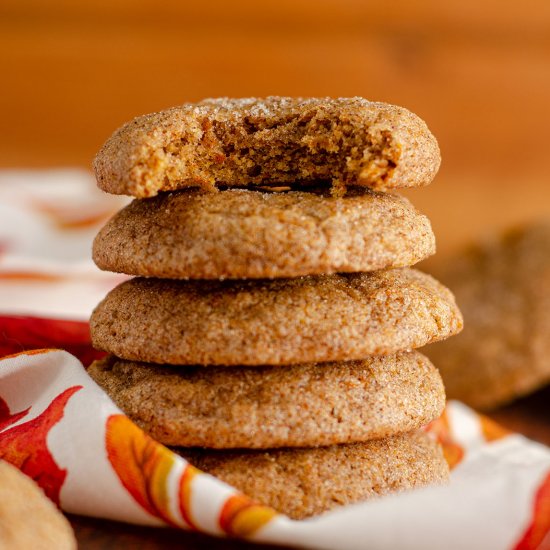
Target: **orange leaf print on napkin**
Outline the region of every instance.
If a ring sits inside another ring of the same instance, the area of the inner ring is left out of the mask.
[[[550,472],[546,477],[535,494],[532,520],[528,528],[519,543],[516,545],[515,550],[541,550],[550,548],[550,540],[547,539],[550,534]],[[544,542],[545,546],[541,546]]]
[[[464,449],[453,439],[446,410],[440,415],[442,416],[428,424],[425,428],[427,432],[433,435],[442,447],[445,458],[451,470],[461,462],[464,457]]]
[[[246,537],[251,535],[257,531],[271,520],[276,514],[275,510],[266,506],[261,505],[255,502],[245,495],[237,494],[231,497],[225,502],[220,515],[219,523],[223,531],[232,536]]]
[[[0,432],[27,415],[30,410],[30,407],[21,411],[17,413],[11,413],[9,408],[6,402],[0,397]]]
[[[490,442],[496,441],[508,436],[512,434],[512,432],[501,426],[496,422],[485,416],[479,415],[478,419],[480,423],[482,433],[485,441]]]
[[[10,428],[9,426],[28,414],[29,409],[17,413],[11,414],[5,402],[0,398],[0,429],[7,428],[2,431],[0,439],[0,458],[12,464],[34,480],[44,491],[48,497],[58,505],[60,491],[66,477],[67,471],[58,467],[47,446],[46,438],[51,429],[63,416],[65,406],[72,395],[82,387],[74,386],[64,391],[54,399],[43,413],[31,420]]]
[[[174,526],[181,525],[180,521],[174,516],[169,507],[168,488],[168,478],[178,459],[176,455],[146,434],[124,415],[112,415],[107,419],[106,442],[108,458],[122,484],[140,506],[152,515]],[[181,495],[185,495],[185,499],[180,499],[180,503],[189,500],[189,486],[196,470],[189,464],[182,475],[179,491]],[[188,527],[194,528],[190,512],[185,506],[182,515]]]
[[[150,437],[124,415],[112,415],[107,419],[106,444],[109,461],[124,487],[139,505],[149,513],[170,525],[198,530],[192,512],[192,482],[197,475],[203,475],[201,471],[186,462],[179,478],[172,475],[174,468],[183,459]],[[277,513],[270,508],[256,503],[244,495],[236,492],[225,500],[219,514],[219,527],[230,536],[250,536],[274,517]],[[176,503],[181,518],[176,518],[169,505],[171,492]]]

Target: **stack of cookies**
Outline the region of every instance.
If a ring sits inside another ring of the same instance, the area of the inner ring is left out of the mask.
[[[441,449],[420,429],[441,414],[445,399],[441,377],[428,359],[413,349],[457,333],[463,324],[452,294],[433,278],[409,267],[434,252],[435,244],[429,221],[404,198],[380,191],[429,184],[440,164],[437,143],[422,120],[404,109],[361,99],[312,99],[270,98],[263,100],[210,100],[140,117],[115,132],[96,157],[95,168],[99,186],[107,192],[133,195],[136,199],[106,224],[94,242],[94,261],[103,269],[137,276],[112,290],[91,316],[93,345],[110,354],[88,370],[126,414],[157,440],[172,447],[201,468],[293,518],[309,517],[339,505],[446,480],[449,473]]]

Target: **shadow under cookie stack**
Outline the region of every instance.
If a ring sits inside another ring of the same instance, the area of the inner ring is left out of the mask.
[[[140,117],[120,128],[105,144],[94,162],[99,186],[107,192],[132,195],[137,198],[108,222],[94,241],[94,260],[101,269],[138,276],[114,288],[95,310],[90,322],[94,346],[110,354],[90,367],[89,372],[126,414],[154,438],[175,449],[198,467],[294,519],[306,518],[340,505],[447,480],[449,471],[440,448],[421,428],[442,414],[445,398],[441,377],[428,359],[414,349],[457,333],[463,323],[452,294],[431,277],[409,267],[436,251],[430,222],[405,199],[385,191],[429,184],[439,167],[439,146],[423,122],[405,109],[362,99],[310,99],[270,98],[263,100],[207,100]]]

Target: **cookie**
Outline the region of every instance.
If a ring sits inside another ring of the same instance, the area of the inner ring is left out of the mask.
[[[437,142],[421,119],[403,108],[381,103],[370,102],[362,98],[299,98],[270,97],[263,99],[209,99],[196,104],[187,104],[137,118],[118,129],[102,147],[94,161],[94,168],[99,187],[109,193],[149,197],[161,192],[196,186],[211,189],[218,185],[231,186],[277,186],[281,184],[301,185],[321,181],[364,186],[379,190],[426,185],[430,183],[439,168],[440,156]]]
[[[175,450],[200,469],[215,476],[256,500],[294,519],[302,519],[319,514],[337,507],[401,491],[434,484],[443,484],[448,481],[449,469],[439,445],[423,432],[411,433],[363,443],[314,448],[261,451],[213,451],[179,448]]]
[[[0,548],[12,550],[27,550],[33,548],[53,548],[60,550],[76,550],[77,544],[73,531],[68,521],[37,485],[32,480],[10,464],[0,459]]]
[[[155,439],[167,445],[216,448],[264,448],[331,445],[380,438],[422,427],[442,414],[445,402],[444,388],[438,370],[417,351],[388,356],[374,357],[361,361],[294,365],[286,367],[167,367],[124,361],[112,356],[94,363],[87,372],[128,416]]]
[[[94,346],[124,359],[174,365],[272,365],[362,359],[371,355],[388,354],[417,347],[449,336],[459,331],[462,325],[462,319],[451,292],[430,276],[410,268],[403,268],[364,274],[330,275],[289,279],[246,281],[177,281],[136,278],[125,282],[113,289],[94,311],[91,318],[91,335]]]
[[[462,335],[445,343],[430,347],[426,351],[441,371],[449,397],[459,399],[480,410],[494,408],[533,391],[550,382],[550,220],[512,231],[479,244],[446,261],[445,265],[434,267],[436,274],[453,289],[465,317],[466,327]]]
[[[179,279],[272,278],[343,272],[357,272],[412,265],[435,252],[435,239],[428,219],[417,211],[406,199],[388,194],[365,192],[355,192],[339,198],[307,192],[270,193],[246,190],[228,190],[220,193],[204,193],[189,191],[166,194],[150,199],[137,199],[112,218],[96,237],[93,250],[94,261],[101,269],[136,275]]]

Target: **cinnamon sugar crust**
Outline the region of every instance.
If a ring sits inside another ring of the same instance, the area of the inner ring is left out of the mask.
[[[91,333],[94,346],[124,359],[156,363],[202,365],[279,365],[299,363],[363,359],[371,355],[389,354],[417,347],[446,338],[462,329],[462,319],[451,292],[430,276],[410,268],[402,268],[363,274],[344,274],[284,279],[248,281],[176,281],[137,278],[123,283],[111,291],[93,312],[91,319]]]
[[[126,414],[152,437],[167,445],[218,448],[262,448],[323,446],[381,438],[420,428],[441,415],[445,404],[445,393],[439,373],[426,357],[417,352],[406,352],[388,356],[371,357],[361,361],[294,365],[282,367],[221,367],[165,366],[127,361],[111,356],[92,364],[88,372]]]
[[[193,190],[162,194],[150,199],[136,199],[112,218],[99,233],[94,242],[93,253],[94,261],[102,269],[135,275],[177,279],[274,278],[341,272],[357,272],[412,265],[435,252],[435,239],[428,218],[419,213],[406,199],[391,194],[370,192],[366,190],[349,192],[344,197],[332,197],[327,191],[307,192],[293,191],[272,193],[248,190],[234,189],[218,193],[203,193]]]
[[[447,483],[449,478],[449,469],[439,445],[423,432],[412,433],[361,443],[316,448],[288,449],[264,451],[219,451],[178,448],[174,449],[198,468],[217,477],[261,503],[269,506],[293,519],[304,519],[341,506],[403,491],[430,485],[441,485]]]

